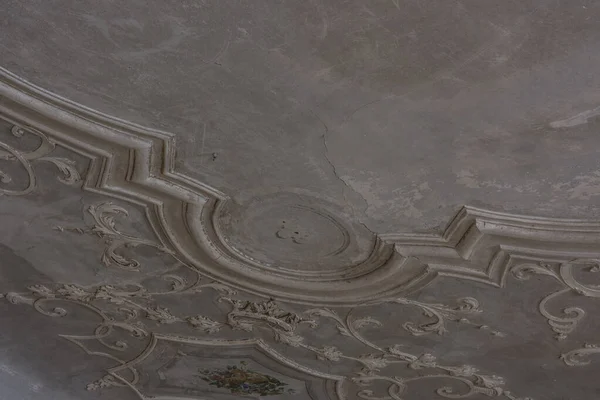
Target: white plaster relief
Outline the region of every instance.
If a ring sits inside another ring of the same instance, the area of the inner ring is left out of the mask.
[[[22,126],[42,132],[56,143],[92,159],[83,189],[143,205],[158,239],[157,246],[179,254],[209,277],[252,292],[308,303],[354,304],[418,290],[439,275],[454,276],[502,286],[511,257],[521,253],[536,255],[543,261],[548,251],[542,243],[552,240],[552,255],[566,261],[579,257],[570,250],[576,242],[587,255],[600,256],[596,243],[600,223],[582,221],[524,217],[466,207],[459,212],[442,235],[404,234],[379,234],[371,251],[363,255],[363,262],[356,265],[356,276],[350,280],[343,271],[333,275],[324,282],[300,271],[275,275],[251,258],[234,251],[216,229],[227,202],[226,195],[174,171],[174,138],[166,133],[150,130],[94,112],[37,88],[2,69],[0,113]]]
[[[572,272],[574,265],[590,264],[597,269],[599,222],[527,217],[463,207],[441,235],[413,234],[393,234],[377,235],[372,251],[356,266],[356,280],[348,279],[343,270],[334,273],[324,283],[304,271],[282,272],[278,277],[266,272],[265,266],[245,253],[234,251],[218,228],[228,200],[221,192],[174,172],[173,137],[100,115],[51,96],[5,73],[0,89],[4,101],[0,105],[2,115],[31,132],[43,132],[42,142],[53,148],[58,144],[92,160],[83,189],[144,206],[156,238],[149,240],[122,233],[115,226],[115,216],[127,217],[126,209],[107,202],[92,206],[88,209],[96,224],[90,228],[74,228],[58,226],[57,230],[96,234],[107,243],[101,259],[104,265],[143,271],[143,265],[118,253],[122,246],[150,246],[176,258],[184,267],[197,274],[197,280],[191,283],[177,275],[164,276],[173,286],[164,293],[150,292],[142,286],[128,288],[61,286],[53,287],[33,286],[27,294],[6,294],[10,301],[30,304],[44,314],[59,317],[65,315],[66,309],[57,306],[49,311],[40,307],[49,301],[74,302],[107,317],[90,340],[104,341],[105,336],[118,329],[135,337],[162,337],[144,324],[144,319],[163,325],[185,325],[195,329],[202,335],[219,335],[223,330],[236,329],[251,333],[258,329],[268,329],[276,341],[312,353],[318,360],[350,363],[362,366],[360,370],[344,378],[358,385],[369,386],[376,382],[389,384],[387,393],[377,393],[368,387],[355,393],[362,399],[400,399],[413,380],[451,377],[458,384],[457,388],[439,387],[436,394],[443,397],[456,398],[482,395],[513,400],[518,398],[504,389],[502,378],[481,374],[472,366],[445,366],[430,354],[412,354],[397,347],[383,348],[365,338],[360,329],[382,326],[377,319],[353,319],[351,310],[343,317],[334,307],[393,303],[420,308],[429,319],[425,322],[406,321],[403,328],[413,336],[446,333],[448,321],[468,323],[499,337],[506,334],[469,319],[481,313],[479,303],[472,296],[459,299],[457,307],[425,303],[410,299],[409,295],[442,275],[503,287],[509,271],[522,280],[529,274],[549,275],[565,287],[542,298],[538,308],[560,341],[566,339],[586,314],[580,307],[565,307],[563,317],[548,312],[547,303],[570,291],[589,297],[598,297],[598,288],[577,281]],[[137,300],[153,300],[157,296],[191,293],[206,287],[221,294],[218,300],[232,307],[221,321],[202,315],[177,315],[164,307],[141,304]],[[315,328],[324,320],[335,325],[339,333],[365,346],[370,352],[357,357],[347,355],[333,345],[315,346],[297,332],[300,325]],[[20,195],[33,191],[36,183],[30,161],[49,161],[58,167],[65,183],[74,184],[82,180],[70,161],[60,158],[26,158],[26,153],[4,146],[6,160],[22,162],[29,175],[28,189],[3,194]],[[135,381],[113,373],[91,385],[91,389],[123,384],[136,390]],[[563,355],[565,363],[572,366],[586,364],[582,359],[597,352],[592,345]],[[398,377],[385,369],[400,366],[416,371],[435,370],[431,375]],[[129,307],[119,318],[109,317],[103,308],[106,302]],[[236,289],[275,299],[256,302],[233,296]],[[287,310],[278,304],[286,301],[313,307],[299,314]],[[302,246],[304,236],[287,231],[280,236]],[[104,342],[104,347],[117,352],[128,346],[124,341]],[[135,375],[125,360],[118,359],[118,371],[126,369]],[[81,345],[81,337],[65,336]],[[199,343],[197,338],[185,338],[181,340]],[[265,347],[269,345],[254,339],[248,339]],[[314,376],[323,376],[323,372],[313,371]]]
[[[385,382],[393,398],[400,399],[414,381],[445,378],[455,381],[456,385],[439,387],[434,391],[442,398],[466,398],[480,394],[485,396],[514,400],[519,398],[503,388],[505,382],[501,377],[482,374],[473,365],[451,366],[442,364],[431,354],[414,355],[404,350],[401,344],[383,348],[370,340],[360,331],[366,326],[383,328],[382,323],[371,317],[357,318],[353,316],[354,309],[340,312],[327,308],[309,308],[299,313],[286,310],[273,300],[253,301],[240,299],[240,294],[223,285],[198,278],[189,283],[181,274],[169,273],[161,277],[170,287],[162,291],[150,291],[138,283],[122,288],[104,285],[89,287],[66,284],[30,286],[28,293],[8,293],[2,296],[12,303],[30,305],[42,314],[52,317],[65,317],[73,305],[85,308],[97,314],[101,321],[91,336],[61,335],[66,339],[76,344],[90,354],[108,358],[118,363],[106,376],[88,385],[88,390],[96,390],[116,386],[128,386],[143,399],[156,398],[149,394],[142,394],[136,386],[140,375],[137,365],[150,354],[159,339],[199,344],[238,345],[243,342],[259,345],[275,359],[316,376],[328,375],[300,365],[282,356],[267,344],[253,335],[259,330],[266,330],[271,333],[274,341],[312,353],[317,360],[341,362],[358,367],[352,375],[336,378],[339,382],[338,398],[344,399],[350,382],[358,385],[356,397],[366,399],[386,399],[388,395],[375,393],[370,387],[377,382]],[[229,311],[218,321],[202,315],[178,315],[159,303],[164,296],[193,295],[203,290],[212,290],[219,301],[230,305]],[[464,299],[458,308],[423,303],[406,299],[393,299],[389,302],[417,306],[434,318],[434,322],[424,324],[406,323],[405,327],[413,336],[435,332],[441,334],[446,318],[481,311],[475,299]],[[306,326],[313,329],[333,323],[339,334],[356,340],[356,346],[364,347],[367,352],[356,357],[347,355],[334,345],[314,346],[303,336],[299,326]],[[217,335],[224,329],[241,330],[252,336],[244,340],[206,339],[206,335]],[[118,356],[132,346],[132,341],[150,341],[133,363]],[[157,329],[153,323],[175,327],[185,323],[198,334],[185,336],[178,328],[173,335]],[[101,352],[91,350],[91,342],[98,342],[105,350]],[[416,375],[404,371],[412,371],[421,371]]]
[[[57,178],[60,182],[69,185],[76,185],[81,182],[81,178],[71,159],[59,157],[49,156],[55,148],[56,144],[43,133],[37,130],[14,125],[11,130],[13,136],[20,138],[27,133],[33,134],[40,139],[40,143],[34,150],[28,151],[19,150],[0,140],[0,160],[13,161],[21,164],[21,167],[27,172],[27,181],[22,189],[9,189],[0,187],[0,195],[25,195],[36,189],[37,183],[37,179],[34,168],[33,163],[45,162],[54,164],[62,175]],[[4,171],[0,170],[0,183],[5,184],[13,183],[13,179],[10,174]]]
[[[534,274],[552,277],[563,286],[563,288],[544,297],[539,304],[539,311],[547,320],[549,325],[555,333],[556,340],[563,340],[567,338],[569,334],[575,330],[579,322],[583,319],[586,314],[582,308],[578,307],[567,307],[562,310],[564,316],[557,316],[548,311],[548,302],[567,293],[572,293],[588,297],[600,298],[600,291],[596,284],[583,283],[577,280],[574,276],[573,272],[575,266],[587,266],[588,272],[595,273],[599,271],[599,260],[595,259],[576,259],[566,263],[556,264],[540,263],[538,264],[526,263],[515,266],[511,271],[518,280],[527,280]]]

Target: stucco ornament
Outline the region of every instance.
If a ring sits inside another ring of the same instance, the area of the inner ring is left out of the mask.
[[[43,133],[33,128],[26,128],[15,124],[10,131],[15,138],[21,138],[27,134],[32,135],[37,138],[39,142],[33,150],[24,150],[18,149],[5,142],[0,141],[0,160],[4,160],[13,164],[18,164],[26,173],[25,182],[15,182],[11,174],[0,168],[0,189],[0,195],[25,195],[36,189],[38,179],[35,172],[34,164],[43,163],[48,163],[52,164],[59,170],[60,174],[57,179],[61,182],[68,185],[76,185],[81,183],[81,178],[75,166],[75,162],[68,158],[52,156],[50,154],[54,151],[56,144]],[[10,184],[14,184],[14,186],[7,186]],[[18,185],[22,186],[20,189]]]
[[[554,279],[562,288],[541,298],[538,309],[560,341],[569,338],[586,314],[582,307],[566,307],[561,316],[549,311],[549,303],[570,292],[591,298],[600,297],[600,288],[582,282],[574,271],[587,266],[591,273],[598,272],[600,222],[520,216],[470,207],[462,208],[441,234],[405,233],[375,234],[322,198],[287,191],[251,200],[246,208],[216,189],[175,171],[174,136],[99,114],[48,93],[0,69],[0,116],[12,125],[10,141],[31,133],[41,143],[32,151],[17,150],[8,140],[0,139],[1,194],[19,196],[30,194],[39,186],[34,164],[47,164],[60,171],[59,181],[69,185],[82,184],[82,189],[107,200],[86,206],[92,224],[75,227],[59,224],[54,228],[63,234],[96,235],[102,244],[98,261],[107,268],[119,268],[140,277],[123,283],[84,286],[70,282],[33,285],[27,291],[6,293],[3,297],[15,304],[26,304],[48,317],[71,318],[76,307],[93,313],[95,328],[87,335],[61,335],[91,355],[103,357],[115,363],[104,376],[88,385],[89,391],[123,385],[142,399],[167,399],[144,379],[154,371],[147,366],[166,353],[202,360],[206,353],[241,355],[264,367],[263,376],[279,370],[287,377],[307,382],[312,400],[356,399],[373,400],[404,400],[421,381],[441,382],[424,395],[445,398],[487,397],[512,400],[527,400],[505,388],[504,378],[476,366],[447,363],[434,350],[414,351],[406,338],[445,340],[460,323],[467,326],[473,334],[504,341],[511,333],[507,325],[498,330],[487,323],[483,305],[467,291],[453,302],[421,301],[417,294],[430,284],[446,278],[503,289],[510,274],[522,280],[534,274]],[[176,266],[161,274],[147,274],[137,251],[144,246],[174,260]],[[151,239],[122,231],[118,222],[129,217],[128,204],[141,208],[152,233]],[[389,307],[403,322],[391,337],[393,343],[380,344],[381,334],[391,322],[369,312],[372,307]],[[566,366],[585,366],[598,347],[587,345],[562,354]],[[89,161],[83,180],[80,175],[84,168],[68,158],[50,155],[59,147]],[[25,174],[16,175],[4,165],[23,169]],[[415,310],[422,315],[404,314],[396,310]],[[323,227],[316,233],[310,231],[312,225]]]
[[[64,338],[76,344],[89,353],[114,360],[117,364],[106,376],[88,385],[89,390],[125,385],[136,391],[140,372],[135,364],[122,357],[130,349],[148,341],[155,346],[152,338],[161,337],[193,343],[208,336],[215,336],[215,342],[235,345],[240,341],[217,337],[227,331],[242,331],[249,335],[246,340],[256,340],[261,332],[268,331],[273,341],[314,354],[315,359],[325,362],[347,363],[350,373],[343,380],[344,394],[350,384],[359,386],[354,396],[365,399],[401,399],[413,381],[439,378],[452,379],[457,385],[438,387],[435,392],[441,397],[466,398],[477,394],[508,399],[518,399],[509,391],[505,390],[503,378],[482,373],[472,366],[448,366],[440,362],[431,354],[413,354],[406,351],[401,343],[384,348],[370,340],[361,332],[366,328],[383,329],[384,324],[373,317],[355,317],[357,310],[384,303],[414,307],[422,311],[426,321],[407,321],[402,325],[410,335],[446,334],[448,322],[468,324],[478,329],[489,330],[488,326],[471,321],[483,313],[478,301],[470,297],[458,299],[456,306],[427,303],[403,297],[390,298],[384,301],[367,303],[349,309],[317,308],[305,307],[300,311],[290,311],[273,299],[245,299],[242,294],[226,285],[205,279],[197,270],[183,263],[168,251],[178,264],[169,272],[155,278],[158,282],[132,283],[124,287],[105,285],[86,287],[73,284],[34,285],[25,293],[8,293],[3,296],[13,304],[28,304],[43,314],[52,317],[66,317],[73,306],[82,307],[95,313],[100,320],[92,335],[82,336],[64,334]],[[112,248],[113,243],[139,243],[163,250],[150,241],[121,233],[115,227],[114,215],[127,216],[127,210],[107,202],[92,205],[86,208],[93,215],[94,225],[90,228],[60,228],[80,233],[100,233],[100,237],[111,236],[106,248]],[[197,295],[209,290],[217,304],[227,304],[228,308],[211,312],[211,316],[201,314],[182,315],[163,305],[163,299]],[[366,351],[358,356],[348,355],[336,345],[313,345],[305,335],[304,327],[314,330],[333,325],[339,335],[350,338]],[[371,387],[376,383],[386,383],[388,394],[377,394]],[[93,351],[92,342],[97,342],[105,349],[101,352]],[[166,333],[161,326],[172,327],[173,333]],[[150,351],[146,344],[142,352],[145,358]],[[148,284],[163,289],[150,291]],[[262,345],[274,352],[266,342]],[[496,335],[502,335],[499,331],[491,330]],[[419,371],[417,375],[406,372]],[[187,335],[180,334],[187,328]],[[313,371],[318,376],[322,371]]]
[[[88,206],[87,211],[94,219],[94,225],[88,228],[82,228],[64,227],[58,224],[55,229],[61,232],[67,231],[79,234],[89,234],[97,236],[104,241],[105,248],[101,256],[101,262],[106,266],[113,266],[127,270],[137,271],[140,267],[139,261],[126,257],[119,253],[119,249],[128,248],[133,248],[139,246],[147,246],[152,247],[162,252],[170,254],[174,256],[173,252],[161,244],[148,240],[128,235],[121,232],[115,226],[115,218],[121,216],[126,217],[129,215],[126,209],[116,205],[111,202],[104,202]]]
[[[515,266],[511,271],[516,278],[520,280],[527,280],[533,275],[549,276],[562,285],[564,287],[544,297],[539,304],[539,311],[547,320],[549,325],[554,332],[556,340],[564,340],[576,329],[579,322],[585,317],[586,313],[582,308],[573,306],[567,307],[562,310],[564,316],[558,316],[551,313],[547,307],[549,302],[567,293],[571,293],[594,298],[600,297],[600,290],[596,284],[584,283],[576,279],[574,275],[574,268],[578,266],[586,268],[588,273],[597,273],[599,270],[600,260],[596,259],[575,259],[571,261],[563,263],[526,263]]]
[[[47,150],[58,146],[90,161],[81,188],[111,199],[118,199],[144,207],[147,220],[156,235],[149,243],[132,242],[112,227],[109,220],[98,220],[96,233],[111,245],[103,259],[104,263],[135,270],[140,267],[135,260],[118,257],[120,247],[142,245],[173,252],[207,277],[251,293],[305,304],[352,305],[394,297],[402,297],[425,287],[439,277],[448,276],[503,287],[511,267],[526,260],[563,263],[579,258],[600,258],[597,242],[600,226],[599,222],[523,216],[468,207],[462,208],[440,234],[372,232],[354,218],[318,196],[289,191],[251,199],[244,205],[238,204],[221,191],[177,171],[175,167],[175,139],[171,134],[146,128],[96,112],[36,87],[5,70],[0,69],[1,116],[9,123],[42,139],[42,145],[31,153],[7,150],[8,140],[2,140],[6,161],[25,167],[29,181],[24,183],[25,189],[2,189],[6,195],[29,193],[36,187],[32,162],[48,161],[60,168],[67,183],[81,181],[73,164],[62,157],[41,160],[37,157],[49,157]],[[118,209],[94,210],[97,215],[122,214]]]
[[[455,385],[436,388],[435,392],[441,397],[454,398],[466,398],[477,395],[515,400],[520,399],[504,388],[504,378],[482,373],[475,367],[467,365],[451,366],[443,364],[431,354],[413,354],[405,350],[402,344],[382,347],[368,339],[362,332],[365,327],[382,328],[384,324],[371,317],[356,318],[354,314],[358,307],[343,311],[326,308],[306,308],[299,312],[287,310],[272,299],[262,300],[245,300],[240,293],[218,283],[205,281],[194,271],[183,265],[178,269],[159,278],[167,285],[164,291],[150,291],[140,283],[121,288],[107,285],[87,287],[69,284],[31,286],[27,293],[8,293],[3,296],[13,304],[28,304],[43,314],[52,317],[68,317],[70,307],[82,307],[95,313],[100,321],[92,334],[87,336],[61,335],[66,339],[76,344],[89,353],[111,359],[118,364],[106,376],[88,385],[89,391],[116,386],[127,386],[136,391],[140,373],[138,365],[120,357],[130,349],[149,341],[142,353],[146,358],[157,337],[201,345],[209,340],[234,346],[240,341],[216,338],[225,331],[242,331],[248,334],[245,340],[256,340],[260,332],[270,332],[272,341],[313,353],[315,359],[325,362],[347,363],[350,374],[340,378],[344,383],[339,398],[386,399],[402,399],[413,381],[442,379],[455,381]],[[229,308],[218,319],[201,315],[179,315],[161,304],[161,298],[194,295],[209,289],[219,303],[229,304]],[[456,308],[439,305],[431,305],[406,299],[391,299],[390,303],[409,304],[426,310],[443,308],[444,312],[434,311],[434,329],[428,329],[433,323],[418,324],[411,321],[404,325],[411,334],[440,333],[439,325],[444,324],[447,315],[468,314],[480,309],[474,299],[463,300],[463,305]],[[357,356],[348,355],[334,345],[314,346],[304,334],[303,326],[313,330],[334,325],[339,334],[355,341],[355,347],[364,349],[364,353]],[[378,393],[368,388],[379,381],[388,384],[387,393]],[[162,326],[174,327],[184,325],[191,329],[183,336],[181,328],[172,329],[177,333],[166,333]],[[281,357],[267,343],[262,344],[275,357]],[[93,341],[104,347],[103,351],[93,351]],[[352,384],[360,388],[352,394]],[[195,279],[188,281],[189,275],[196,275]],[[322,371],[313,371],[313,375],[321,375]],[[150,398],[151,394],[143,394],[141,398]],[[303,366],[303,370],[313,370]]]

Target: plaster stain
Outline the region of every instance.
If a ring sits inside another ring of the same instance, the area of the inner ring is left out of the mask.
[[[555,121],[550,123],[550,127],[557,129],[560,128],[570,128],[588,123],[590,119],[600,116],[600,107],[596,107],[596,108],[582,112],[571,117],[561,120]]]

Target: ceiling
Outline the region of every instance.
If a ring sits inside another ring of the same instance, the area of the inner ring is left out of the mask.
[[[411,400],[455,398],[513,400],[588,400],[598,397],[600,306],[600,169],[597,158],[600,105],[600,3],[590,0],[441,0],[173,1],[5,0],[0,25],[0,258],[1,326],[0,399],[130,399]]]

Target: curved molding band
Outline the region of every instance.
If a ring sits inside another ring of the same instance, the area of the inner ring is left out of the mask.
[[[173,135],[143,127],[99,113],[34,86],[4,69],[0,69],[0,116],[15,125],[42,132],[53,142],[91,160],[83,189],[143,206],[147,217],[161,245],[176,253],[189,264],[208,277],[254,293],[306,304],[348,305],[380,300],[419,289],[439,275],[473,280],[502,287],[508,270],[516,263],[527,261],[566,262],[579,258],[600,258],[600,222],[528,217],[464,207],[452,220],[442,235],[406,234],[383,234],[373,238],[370,250],[362,253],[362,260],[348,264],[346,272],[335,267],[331,273],[288,271],[264,264],[231,245],[219,230],[220,219],[230,200],[225,194],[203,183],[175,171],[175,144]]]

